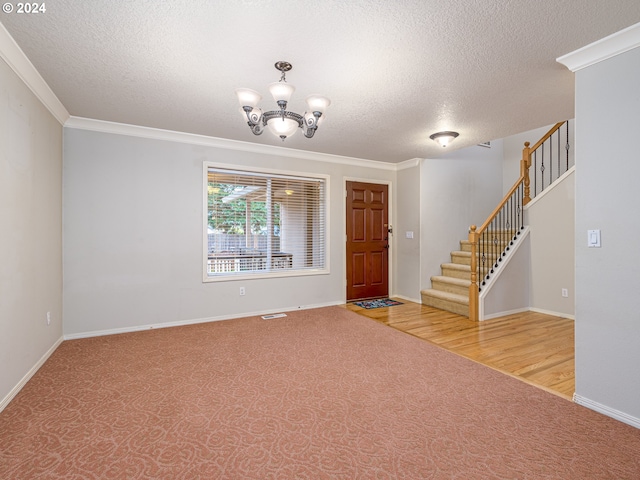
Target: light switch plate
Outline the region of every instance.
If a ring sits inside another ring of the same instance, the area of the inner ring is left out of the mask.
[[[588,230],[588,247],[593,248],[600,248],[601,246],[601,238],[600,231],[601,230],[598,229],[594,230]]]

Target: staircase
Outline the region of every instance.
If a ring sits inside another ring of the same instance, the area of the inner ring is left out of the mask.
[[[460,249],[450,252],[450,262],[441,264],[441,275],[431,277],[432,288],[421,290],[422,304],[464,316],[469,318],[469,288],[471,284],[471,243],[467,240],[460,240]],[[513,236],[513,231],[502,231],[494,237],[494,241],[478,252],[479,263],[484,256],[485,262],[494,263],[499,258]]]
[[[521,173],[518,179],[500,203],[481,226],[471,225],[468,240],[460,241],[460,250],[450,252],[451,262],[441,264],[441,275],[431,277],[432,288],[421,291],[422,304],[465,316],[475,321],[479,320],[479,307],[480,295],[490,278],[495,278],[494,272],[510,248],[524,229],[524,207],[539,193],[549,186],[569,169],[569,122],[558,122],[531,148],[529,142],[525,142],[521,162]],[[561,126],[566,126],[566,134],[563,139],[561,131]],[[529,170],[533,166],[533,190]]]

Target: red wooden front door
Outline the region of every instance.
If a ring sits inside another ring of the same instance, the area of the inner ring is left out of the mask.
[[[357,182],[347,182],[346,222],[347,240],[347,301],[369,298],[384,297],[388,296],[388,185]]]

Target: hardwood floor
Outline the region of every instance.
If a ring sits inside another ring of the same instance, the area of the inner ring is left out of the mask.
[[[458,315],[401,299],[402,305],[367,310],[349,302],[345,308],[437,345],[448,350],[488,366],[567,399],[572,399],[575,387],[574,346],[574,320],[532,312],[525,312],[476,323]]]

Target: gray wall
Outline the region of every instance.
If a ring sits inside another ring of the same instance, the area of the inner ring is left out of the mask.
[[[62,127],[5,62],[0,60],[0,225],[2,230],[0,240],[0,408],[17,392],[16,387],[35,371],[35,366],[46,357],[47,353],[62,338],[62,239],[61,235],[62,215],[61,179],[62,175]],[[47,326],[46,313],[51,311],[51,324]]]
[[[73,336],[138,328],[149,325],[166,325],[340,303],[345,299],[344,218],[344,178],[361,178],[394,184],[395,170],[285,157],[170,141],[71,128],[65,128],[64,195],[65,199],[64,246],[65,271],[64,286],[65,321],[64,334]],[[203,201],[203,165],[205,161],[311,174],[318,173],[330,175],[329,250],[330,274],[321,275],[202,283]],[[239,286],[246,287],[246,296],[239,296]]]
[[[638,306],[638,290],[640,286],[640,255],[637,250],[640,228],[636,211],[638,202],[637,185],[640,172],[638,149],[638,134],[640,127],[640,47],[592,65],[576,72],[576,223],[575,227],[576,277],[576,394],[595,403],[640,419],[640,310]],[[601,229],[602,235],[602,248],[587,248],[587,229]]]
[[[468,229],[473,223],[480,227],[502,198],[502,140],[491,141],[491,148],[476,146],[452,152],[436,159],[426,159],[422,161],[420,173],[421,242],[420,246],[421,258],[421,288],[431,288],[430,276],[440,275],[440,264],[450,261],[450,252],[460,248],[459,241],[468,238]]]

